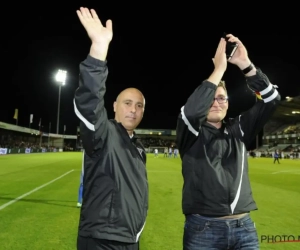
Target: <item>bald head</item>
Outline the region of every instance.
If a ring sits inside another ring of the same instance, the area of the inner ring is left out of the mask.
[[[142,100],[143,98],[143,103],[145,106],[145,100],[144,96],[141,91],[135,88],[127,88],[120,92],[116,99],[116,102],[118,102],[123,99],[124,95],[125,97],[129,94],[133,94],[140,95],[141,97]]]
[[[117,96],[116,102],[115,100],[114,104],[115,120],[121,123],[125,127],[129,134],[132,134],[133,130],[138,126],[142,119],[144,112],[145,104],[145,100],[144,96],[141,91],[135,88],[128,88],[124,90]]]

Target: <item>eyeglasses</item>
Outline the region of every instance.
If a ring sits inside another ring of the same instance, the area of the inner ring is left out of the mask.
[[[217,97],[213,99],[213,103],[216,99],[218,103],[221,104],[227,103],[228,99],[228,97],[222,96],[221,97]]]

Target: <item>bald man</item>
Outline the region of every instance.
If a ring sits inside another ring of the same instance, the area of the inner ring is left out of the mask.
[[[138,126],[142,119],[144,112],[145,103],[145,99],[143,95],[138,89],[133,88],[130,88],[123,90],[118,96],[116,100],[113,105],[115,114],[115,120],[121,123],[126,129],[129,135],[130,136],[134,135],[133,134],[134,129]]]
[[[80,76],[79,87],[76,91],[74,101],[74,110],[80,121],[81,136],[84,149],[84,160],[83,201],[81,208],[77,242],[77,250],[138,250],[140,237],[145,225],[148,209],[148,185],[146,169],[146,155],[145,150],[134,131],[143,118],[145,107],[145,99],[142,93],[136,88],[127,88],[120,93],[113,104],[115,115],[114,119],[108,119],[104,103],[104,96],[106,92],[106,81],[108,73],[106,57],[112,36],[112,21],[106,21],[106,27],[102,25],[95,11],[81,8],[77,12],[78,17],[86,30],[91,40],[91,46],[89,55],[80,65]]]

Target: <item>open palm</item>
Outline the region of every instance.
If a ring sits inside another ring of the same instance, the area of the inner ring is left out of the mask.
[[[89,37],[94,44],[102,44],[104,45],[109,44],[113,37],[112,22],[111,20],[107,20],[106,25],[106,27],[103,26],[95,10],[91,9],[91,11],[89,11],[89,9],[81,7],[80,10],[77,10],[77,14],[79,18],[81,23],[84,27],[87,32]]]

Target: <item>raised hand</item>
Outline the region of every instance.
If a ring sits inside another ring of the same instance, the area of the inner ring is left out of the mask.
[[[216,85],[218,85],[220,82],[227,68],[227,64],[226,51],[226,42],[224,38],[221,38],[217,49],[215,55],[213,59],[212,58],[215,68],[213,72],[209,77],[207,80],[212,83]]]
[[[229,62],[236,65],[242,69],[249,66],[251,62],[248,56],[248,53],[245,47],[241,41],[236,37],[231,34],[229,34],[227,35],[229,43],[230,42],[234,42],[238,44],[238,46],[234,54],[230,60],[227,62]]]
[[[226,42],[224,38],[220,38],[222,39],[220,41],[214,57],[213,59],[214,67],[215,65],[215,70],[222,71],[223,73],[225,72],[227,68],[227,64],[226,51]]]
[[[112,21],[107,19],[106,23],[106,27],[102,25],[102,24],[95,10],[81,7],[80,10],[76,11],[80,21],[83,26],[87,32],[88,35],[91,40],[92,44],[90,53],[91,55],[92,56],[96,58],[104,61],[106,59],[108,48],[113,36]]]

